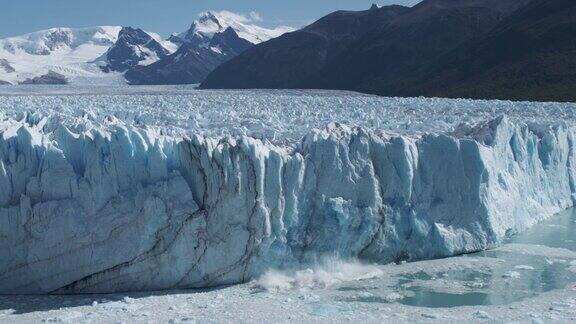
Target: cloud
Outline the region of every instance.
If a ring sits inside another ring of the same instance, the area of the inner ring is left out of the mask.
[[[263,20],[261,15],[257,12],[253,11],[249,14],[250,19],[254,22],[259,22]]]
[[[263,20],[262,16],[258,13],[259,12],[253,11],[247,14],[233,12],[224,10],[222,11],[209,11],[215,14],[216,16],[223,17],[236,21],[244,23],[252,23],[264,21]],[[206,13],[201,13],[200,16],[204,15]]]

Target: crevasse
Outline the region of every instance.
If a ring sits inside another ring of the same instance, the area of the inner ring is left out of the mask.
[[[113,121],[105,125],[72,129],[44,120],[2,121],[0,144],[0,287],[0,293],[93,293],[176,288],[206,287],[243,282],[269,269],[307,266],[326,255],[381,263],[442,257],[485,249],[497,244],[510,232],[520,231],[549,216],[573,205],[575,192],[574,129],[561,125],[535,125],[513,124],[503,117],[469,128],[462,127],[450,134],[414,136],[394,135],[335,124],[306,136],[293,148],[280,147],[248,137],[214,139],[201,137],[181,138],[163,136],[159,133]]]

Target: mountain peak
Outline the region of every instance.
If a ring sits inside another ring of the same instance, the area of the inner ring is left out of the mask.
[[[169,51],[165,48],[149,34],[139,28],[123,27],[119,33],[118,40],[106,53],[106,58],[109,64],[102,69],[105,71],[118,71],[122,72],[137,65],[147,65],[157,61],[162,58],[168,55]]]
[[[260,20],[259,15],[255,13],[245,14],[240,14],[228,11],[207,11],[200,14],[197,20],[193,22],[189,30],[178,35],[171,36],[170,40],[176,43],[183,42],[192,42],[199,41],[208,42],[215,34],[224,32],[227,28],[231,28],[242,38],[254,44],[257,44],[279,36],[287,32],[294,31],[293,27],[281,26],[271,29],[266,28],[256,25]]]
[[[206,23],[214,23],[221,27],[219,21],[218,17],[216,12],[208,11],[207,11],[199,14],[199,18],[198,18],[197,22]]]

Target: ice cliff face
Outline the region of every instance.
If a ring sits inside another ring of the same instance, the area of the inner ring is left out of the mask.
[[[382,262],[440,257],[484,249],[498,243],[508,232],[521,230],[547,216],[573,205],[575,168],[574,129],[564,126],[521,126],[501,118],[447,135],[398,136],[335,125],[308,135],[293,149],[282,148],[247,137],[215,139],[166,137],[149,130],[128,126],[110,117],[106,126],[65,128],[45,119],[28,118],[21,121],[3,121],[0,142],[0,289],[0,293],[80,293],[210,286],[243,282],[271,267],[295,267],[309,264],[326,254]]]

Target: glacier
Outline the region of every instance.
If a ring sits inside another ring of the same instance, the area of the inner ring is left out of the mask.
[[[321,129],[332,122],[361,127],[369,131],[385,130],[399,134],[407,135],[450,132],[461,124],[473,125],[505,114],[511,121],[517,123],[555,123],[559,121],[576,124],[576,103],[513,102],[509,101],[432,98],[395,98],[379,97],[344,91],[312,90],[195,90],[193,86],[76,86],[20,85],[0,88],[0,119],[21,119],[28,115],[49,116],[68,127],[77,128],[79,123],[85,128],[93,127],[89,123],[99,124],[110,116],[121,120],[130,126],[159,128],[163,134],[174,136],[186,136],[203,135],[208,137],[245,136],[266,140],[281,146],[292,146],[314,129]]]
[[[312,130],[289,146],[245,135],[209,136],[200,134],[168,135],[152,127],[140,127],[111,116],[99,123],[72,124],[56,117],[29,114],[22,118],[5,118],[0,123],[0,244],[0,294],[95,293],[182,288],[200,288],[244,282],[270,269],[296,268],[312,264],[324,256],[384,263],[437,258],[487,249],[500,243],[509,234],[523,230],[549,216],[574,205],[575,177],[574,127],[563,123],[537,123],[513,121],[503,116],[437,133],[401,134],[333,123],[320,130]]]

